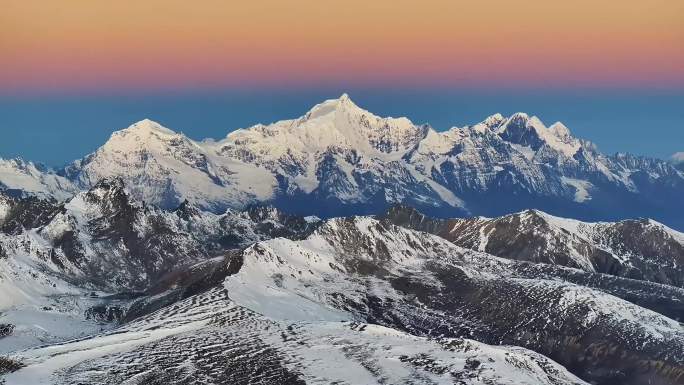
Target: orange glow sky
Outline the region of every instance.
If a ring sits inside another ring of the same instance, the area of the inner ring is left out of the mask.
[[[504,1],[357,1],[305,1],[157,0],[149,1],[73,0],[0,0],[0,92],[12,94],[32,91],[201,88],[343,85],[364,86],[435,86],[625,87],[684,88],[684,0],[618,1],[544,1],[540,0]]]

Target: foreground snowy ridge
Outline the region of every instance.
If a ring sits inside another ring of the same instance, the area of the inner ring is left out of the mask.
[[[383,327],[355,322],[306,322],[268,318],[233,303],[225,290],[219,287],[174,305],[173,312],[163,310],[129,324],[113,333],[57,346],[36,349],[19,354],[27,367],[7,376],[5,385],[36,384],[72,384],[80,381],[92,384],[148,384],[154,381],[175,384],[204,384],[208,383],[263,384],[346,383],[350,384],[393,383],[453,384],[457,381],[469,384],[585,384],[581,380],[542,356],[520,348],[490,346],[464,339],[450,339],[428,340]]]
[[[684,375],[684,331],[679,323],[663,315],[662,308],[671,311],[684,300],[682,289],[549,265],[536,265],[497,257],[461,247],[437,236],[404,228],[372,217],[329,218],[302,233],[288,233],[291,239],[266,237],[242,249],[229,251],[224,256],[178,265],[175,271],[160,277],[136,297],[112,296],[100,291],[95,298],[71,283],[59,283],[52,293],[69,293],[81,309],[90,306],[94,319],[78,321],[78,310],[55,303],[48,293],[31,293],[40,306],[51,306],[54,310],[29,312],[27,307],[3,308],[16,323],[23,318],[46,325],[34,313],[50,316],[50,311],[72,314],[55,328],[82,323],[88,336],[72,335],[79,340],[58,344],[59,336],[53,336],[48,347],[17,335],[8,356],[26,366],[4,377],[8,384],[142,384],[265,383],[269,384],[348,383],[582,384],[586,382],[637,384],[652,380],[675,385]],[[118,197],[120,184],[106,182],[67,205],[72,213],[75,205],[101,229],[100,211],[119,200],[118,211],[104,211],[109,221],[130,210]],[[263,210],[244,218],[242,225],[255,229],[262,228],[262,219],[277,224],[275,211]],[[35,254],[22,257],[11,250],[4,263],[31,263],[35,271],[46,264]],[[189,223],[205,223],[204,214],[187,206],[171,214]],[[3,278],[6,285],[20,284]],[[171,242],[187,242],[183,236]]]

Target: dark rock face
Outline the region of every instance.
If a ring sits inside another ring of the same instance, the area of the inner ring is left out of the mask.
[[[639,346],[638,337],[626,336],[607,320],[597,320],[590,328],[582,323],[591,310],[580,303],[573,305],[570,310],[557,310],[552,304],[561,302],[561,292],[528,287],[506,280],[482,283],[457,278],[463,275],[457,270],[441,269],[435,272],[442,286],[438,289],[407,277],[398,277],[392,281],[393,287],[407,295],[414,296],[429,308],[438,312],[430,321],[419,323],[418,308],[408,314],[401,312],[396,317],[411,320],[405,327],[418,333],[431,335],[468,336],[477,340],[494,344],[509,344],[526,347],[552,358],[582,378],[596,384],[640,384],[649,379],[657,379],[666,383],[677,383],[684,375],[684,367],[681,360],[674,359],[681,351],[681,340],[676,344],[643,350]]]
[[[290,239],[303,239],[314,231],[318,226],[320,222],[316,217],[308,219],[301,216],[288,214],[271,206],[253,205],[246,208],[244,212],[252,222],[256,224],[255,230],[259,233],[271,238],[282,237]]]
[[[21,363],[21,362],[8,358],[0,356],[0,375],[4,375],[5,374],[14,372],[20,369],[25,366]]]
[[[106,323],[119,322],[123,318],[124,310],[118,306],[98,305],[87,309],[84,315],[86,319],[91,319],[101,323]]]
[[[524,263],[517,263],[510,266],[511,271],[515,276],[526,279],[537,279],[560,280],[584,287],[596,289],[627,301],[646,309],[651,310],[681,322],[684,318],[684,289],[656,283],[619,277],[603,274],[590,273],[574,269],[561,268],[555,265]]]
[[[558,224],[547,214],[532,210],[491,219],[478,218],[454,219],[444,219],[430,218],[407,206],[394,206],[382,217],[398,225],[435,234],[460,246],[485,252],[508,259],[564,266],[629,278],[650,281],[684,288],[684,243],[676,238],[675,233],[658,224],[645,220],[628,220],[612,223],[573,223],[566,227]]]
[[[15,326],[12,324],[0,323],[0,338],[2,338],[10,335],[13,333]]]
[[[14,197],[7,195],[0,191],[0,204],[5,203],[9,209],[3,218],[0,218],[0,232],[11,235],[15,235],[20,233],[26,229],[31,229],[40,227],[46,224],[61,210],[60,206],[55,200],[39,198],[34,196],[18,197]]]
[[[163,277],[153,286],[143,293],[143,297],[132,302],[121,319],[124,323],[129,322],[195,295],[203,293],[221,284],[226,277],[236,273],[242,265],[242,255],[237,251],[231,251],[221,258],[217,258],[186,268],[182,268]]]

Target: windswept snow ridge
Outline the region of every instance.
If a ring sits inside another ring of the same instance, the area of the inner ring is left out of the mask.
[[[147,384],[151,381],[179,384],[229,383],[234,384],[310,384],[344,383],[348,384],[395,383],[452,384],[456,382],[471,384],[585,384],[581,380],[541,355],[519,348],[490,346],[465,339],[449,338],[430,340],[383,327],[355,322],[296,322],[267,318],[233,303],[224,289],[218,288],[176,304],[174,312],[160,311],[126,326],[115,332],[91,339],[24,352],[21,356],[27,367],[6,377],[6,385],[33,384],[111,384],[116,383]]]

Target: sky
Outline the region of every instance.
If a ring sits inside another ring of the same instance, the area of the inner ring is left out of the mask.
[[[111,1],[99,0],[0,0],[0,157],[21,156],[56,166],[96,149],[112,132],[147,116],[195,138],[223,137],[230,129],[298,116],[316,103],[347,91],[358,104],[380,115],[407,116],[417,122],[427,122],[440,129],[477,122],[492,113],[524,111],[540,116],[545,122],[563,121],[578,135],[594,141],[606,152],[625,151],[663,158],[684,149],[682,110],[684,95],[684,4],[681,0],[552,2],[539,0],[461,1],[347,0],[343,2],[255,0],[247,2],[208,0],[197,2],[170,0]]]

